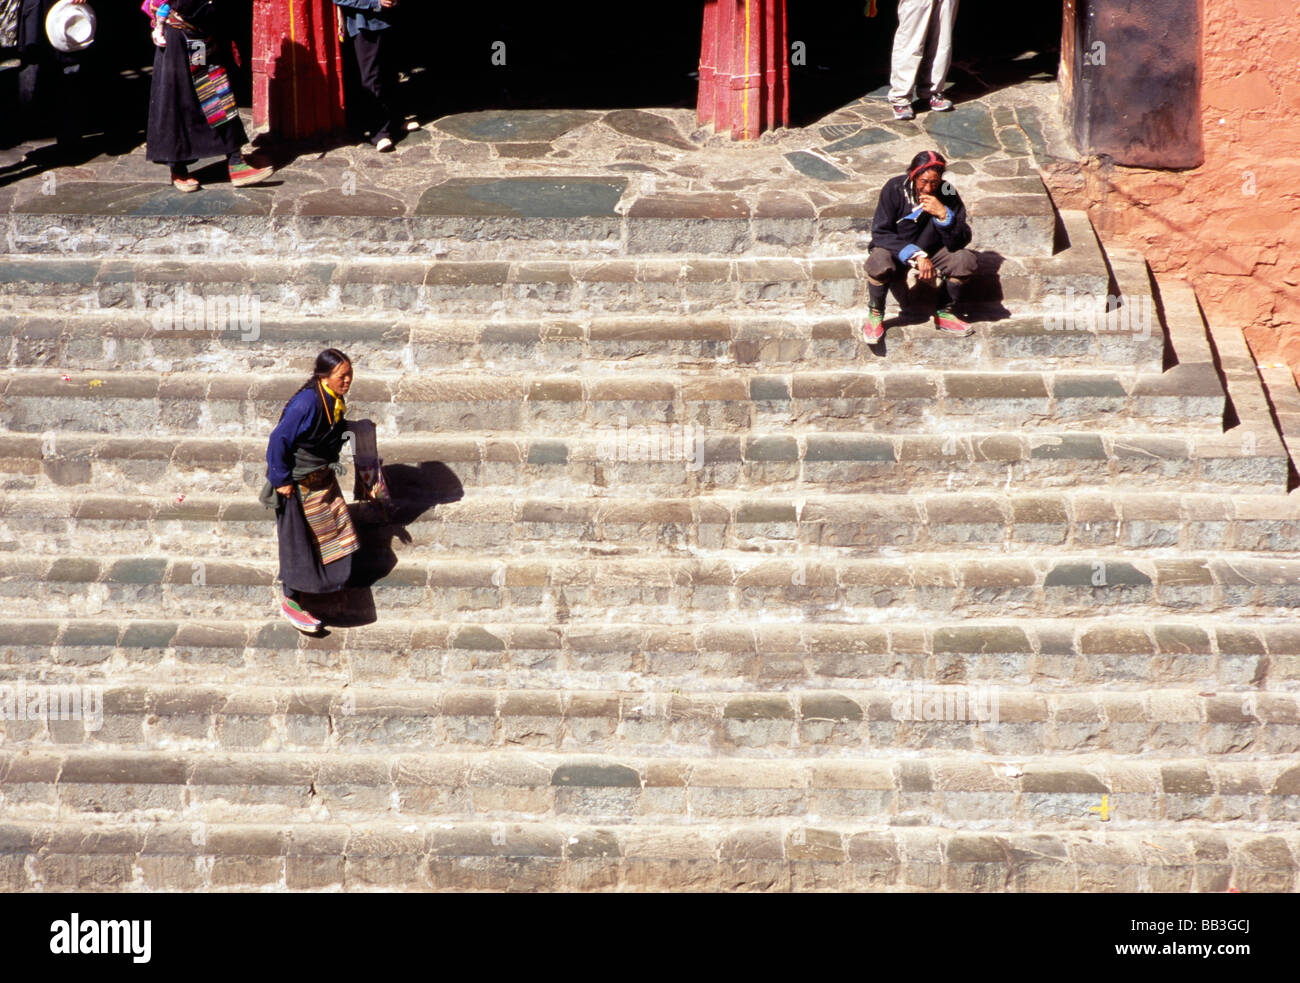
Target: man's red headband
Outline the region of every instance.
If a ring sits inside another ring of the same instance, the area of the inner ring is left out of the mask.
[[[927,151],[927,160],[911,169],[908,174],[909,181],[913,181],[918,174],[935,166],[946,167],[946,162],[943,157],[932,151]]]

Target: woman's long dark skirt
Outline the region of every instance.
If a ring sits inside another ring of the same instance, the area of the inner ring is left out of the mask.
[[[285,587],[290,590],[316,594],[332,593],[345,587],[350,577],[354,553],[340,558],[326,565],[321,563],[319,552],[313,535],[304,515],[300,494],[295,486],[293,494],[287,497],[280,496],[276,511],[276,522],[279,545],[280,577]]]
[[[190,162],[209,157],[223,157],[240,150],[248,139],[241,119],[234,119],[215,128],[209,125],[203,112],[191,78],[184,32],[170,26],[165,26],[166,47],[155,50],[147,134],[147,160],[161,163]],[[209,45],[207,55],[210,65],[227,65],[228,43],[215,40]]]

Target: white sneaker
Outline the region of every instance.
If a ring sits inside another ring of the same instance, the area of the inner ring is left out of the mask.
[[[393,151],[395,146],[393,141],[389,137],[384,137],[379,139],[376,144],[376,150],[379,152],[389,152]]]

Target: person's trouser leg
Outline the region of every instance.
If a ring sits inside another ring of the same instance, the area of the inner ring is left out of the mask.
[[[917,74],[916,89],[918,98],[927,100],[933,95],[941,95],[951,66],[953,38],[959,0],[934,0],[925,40],[925,53]]]
[[[366,91],[370,105],[365,128],[372,130],[372,140],[376,142],[383,137],[392,138],[396,124],[394,117],[394,100],[395,78],[383,30],[373,31],[362,29],[353,40],[361,86]]]
[[[884,311],[889,286],[902,265],[888,249],[877,247],[870,250],[867,263],[867,275],[870,307]]]
[[[60,146],[67,149],[74,149],[84,137],[86,126],[86,96],[84,92],[86,74],[80,62],[61,60],[52,67],[51,74],[57,78],[57,89],[59,101],[57,139]]]
[[[962,294],[965,285],[976,272],[978,264],[978,257],[972,250],[965,248],[952,252],[941,248],[931,258],[934,265],[942,275],[938,288],[936,304],[938,310],[946,310],[954,308],[961,302]]]
[[[932,10],[938,0],[900,0],[898,11],[899,23],[895,36],[891,60],[891,82],[889,98],[892,103],[905,103],[910,101],[925,52]]]

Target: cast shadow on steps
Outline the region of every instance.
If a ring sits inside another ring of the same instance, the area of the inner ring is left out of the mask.
[[[385,464],[382,470],[393,501],[384,514],[370,502],[354,503],[349,506],[361,545],[354,557],[349,587],[330,595],[302,595],[304,606],[323,622],[324,627],[355,627],[374,623],[378,620],[371,588],[395,570],[398,560],[394,543],[411,544],[412,538],[407,527],[436,505],[459,501],[465,495],[461,482],[446,464],[430,460],[417,465]]]

